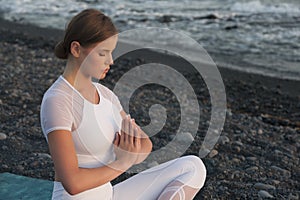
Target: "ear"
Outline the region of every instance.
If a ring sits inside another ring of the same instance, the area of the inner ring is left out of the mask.
[[[80,43],[76,41],[73,41],[70,46],[70,51],[72,55],[76,58],[78,58],[80,54]]]

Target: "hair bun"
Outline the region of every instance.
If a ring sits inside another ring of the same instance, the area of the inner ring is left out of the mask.
[[[55,56],[61,59],[67,59],[68,55],[68,52],[67,52],[65,47],[64,46],[63,41],[60,41],[55,47],[54,54],[55,52]]]

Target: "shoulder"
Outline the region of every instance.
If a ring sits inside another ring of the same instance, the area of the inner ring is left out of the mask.
[[[114,97],[112,98],[116,97],[116,96],[112,90],[105,86],[99,83],[94,83],[95,85],[101,93],[102,96],[107,97]]]
[[[70,104],[72,100],[72,93],[73,93],[71,88],[67,86],[61,78],[58,78],[50,87],[44,94],[42,101],[42,104],[48,103],[46,104],[52,103],[65,104],[69,102]]]

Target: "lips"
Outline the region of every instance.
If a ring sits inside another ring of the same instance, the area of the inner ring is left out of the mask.
[[[108,72],[110,68],[106,68],[104,71],[104,73],[107,73]]]

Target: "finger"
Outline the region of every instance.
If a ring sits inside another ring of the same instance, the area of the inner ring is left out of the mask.
[[[138,126],[136,126],[135,129],[134,134],[135,132],[135,146],[138,147],[139,147],[139,146],[141,143],[141,139],[140,130]]]
[[[127,115],[125,121],[125,126],[126,138],[127,142],[130,142],[130,115]]]
[[[136,126],[135,119],[133,117],[131,121],[133,126],[134,128]]]
[[[134,118],[133,120],[133,126],[139,128],[139,126],[136,122]]]
[[[124,135],[125,131],[125,122],[126,118],[124,118],[123,120],[122,118],[121,131],[121,135]]]
[[[126,134],[129,134],[129,123],[130,119],[129,121],[130,117],[128,114],[125,119],[124,125],[125,124],[124,130]]]
[[[122,142],[125,142],[126,138],[125,139],[126,135],[125,130],[126,119],[125,117],[122,121],[121,134],[121,138]]]
[[[130,122],[130,140],[131,144],[134,144],[135,133],[134,132],[135,125],[134,124],[134,119],[131,119]]]
[[[120,140],[120,136],[118,132],[117,131],[115,139],[113,143],[115,146],[119,146]]]

